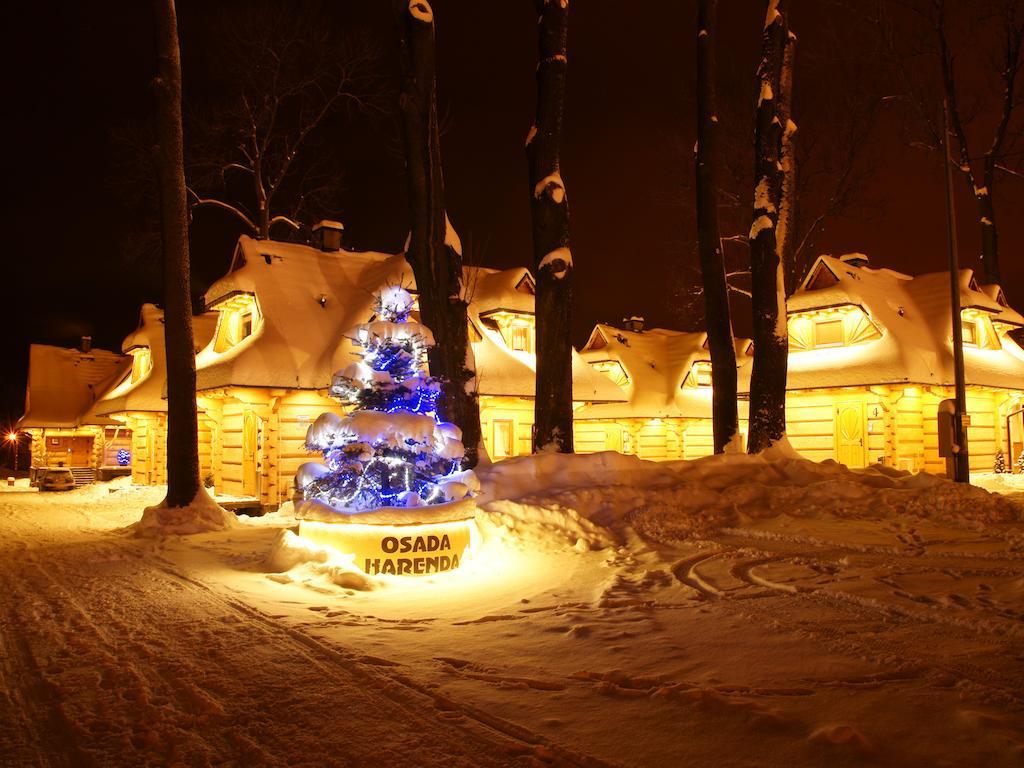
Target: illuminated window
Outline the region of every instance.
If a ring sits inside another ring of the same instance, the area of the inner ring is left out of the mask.
[[[843,320],[834,320],[820,321],[815,324],[815,347],[841,346],[844,342],[843,329]]]
[[[149,348],[141,348],[133,351],[133,360],[131,374],[131,379],[132,383],[136,383],[146,375],[151,367],[151,354]]]
[[[504,458],[514,456],[513,451],[514,425],[512,420],[495,420],[493,423],[493,434],[494,458]]]
[[[530,329],[526,326],[515,325],[510,328],[510,347],[515,351],[530,352]]]
[[[241,315],[239,321],[239,341],[251,335],[253,328],[253,316],[251,312],[248,312]]]
[[[978,328],[976,322],[964,321],[962,324],[962,339],[964,344],[974,346],[978,346]]]
[[[221,313],[215,345],[215,351],[223,352],[238,344],[247,338],[253,335],[257,321],[257,310],[252,299],[251,295],[235,296],[229,303],[218,307]]]
[[[693,365],[693,377],[697,387],[708,387],[712,386],[712,368],[710,362],[698,362]]]
[[[618,361],[608,360],[603,361],[595,361],[590,364],[594,369],[605,375],[614,383],[618,386],[623,387],[629,384],[630,380],[622,365]]]

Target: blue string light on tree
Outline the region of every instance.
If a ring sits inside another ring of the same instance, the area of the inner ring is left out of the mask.
[[[440,382],[425,373],[426,351],[435,343],[429,329],[410,318],[414,300],[407,290],[395,285],[383,289],[377,297],[376,319],[358,326],[350,335],[361,350],[361,360],[334,374],[329,393],[343,403],[357,406],[345,418],[329,412],[321,415],[307,430],[306,448],[321,452],[324,461],[303,463],[296,476],[296,485],[305,500],[318,502],[338,513],[351,515],[383,508],[417,508],[459,501],[480,488],[473,471],[461,469],[464,451],[459,427],[439,420],[435,408],[441,389]]]

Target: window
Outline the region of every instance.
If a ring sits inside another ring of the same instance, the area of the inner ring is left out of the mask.
[[[840,319],[834,320],[820,321],[815,324],[815,347],[840,346],[844,343],[843,326],[843,321]]]
[[[494,458],[505,458],[513,456],[514,423],[510,420],[495,420],[493,423],[493,434]]]
[[[515,325],[510,328],[510,346],[513,351],[530,352],[530,327]]]
[[[251,312],[248,312],[241,315],[239,323],[239,341],[251,335],[253,327],[253,316]]]
[[[964,321],[962,324],[962,337],[963,343],[974,346],[978,346],[978,330],[976,322]]]
[[[131,374],[131,382],[134,384],[143,378],[150,369],[151,365],[151,354],[149,348],[139,348],[134,351]]]
[[[698,362],[693,365],[693,375],[696,386],[701,387],[712,387],[712,368],[710,362]]]
[[[591,365],[597,371],[605,375],[615,384],[620,387],[624,387],[629,384],[630,380],[624,368],[618,361],[610,360],[592,362]]]

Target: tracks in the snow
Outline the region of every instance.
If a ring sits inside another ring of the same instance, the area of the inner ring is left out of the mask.
[[[694,591],[700,600],[714,600],[719,608],[751,617],[756,616],[775,631],[796,632],[815,637],[837,651],[908,668],[928,669],[935,678],[950,679],[976,689],[983,695],[1024,709],[1024,667],[1013,674],[993,674],[984,663],[975,663],[974,652],[980,638],[994,649],[991,654],[1022,658],[1024,625],[1019,614],[984,598],[951,600],[943,606],[899,588],[885,573],[904,575],[893,555],[844,550],[837,548],[782,552],[763,551],[749,546],[718,547],[692,554],[671,566],[677,580]],[[856,557],[863,582],[877,582],[877,591],[869,597],[848,589],[830,570],[839,570],[835,563]],[[919,557],[907,571],[912,575],[950,574],[948,559]],[[1006,577],[1005,563],[987,562],[974,565],[972,573]],[[808,616],[822,616],[822,610],[836,617],[834,621],[807,621]],[[960,654],[949,653],[950,646],[971,649]],[[922,631],[930,635],[928,643],[923,640]],[[951,559],[962,568],[961,558]]]
[[[414,700],[416,708],[429,707],[445,713],[446,719],[461,718],[465,729],[476,732],[485,739],[506,741],[506,750],[513,754],[542,753],[551,764],[601,768],[613,765],[591,756],[566,749],[531,730],[479,707],[449,697],[421,683],[401,671],[399,663],[351,652],[283,623],[244,603],[220,592],[166,564],[156,565],[160,570],[193,590],[201,591],[247,621],[260,623],[269,631],[286,638],[303,649],[313,662],[328,672],[342,670],[359,678],[402,706],[407,706]]]

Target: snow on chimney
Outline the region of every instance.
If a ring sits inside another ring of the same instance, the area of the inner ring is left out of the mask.
[[[92,343],[92,336],[82,336],[81,338],[80,349],[82,353],[88,353],[91,351]]]
[[[341,250],[343,241],[344,226],[341,222],[330,220],[321,220],[313,226],[312,230],[313,234],[313,240],[316,247],[325,252],[336,252]]]
[[[840,256],[840,261],[854,267],[864,267],[869,265],[869,259],[867,255],[862,253],[850,253]]]
[[[623,319],[623,329],[638,333],[643,332],[645,321],[643,317],[637,316],[631,316],[631,317]]]

